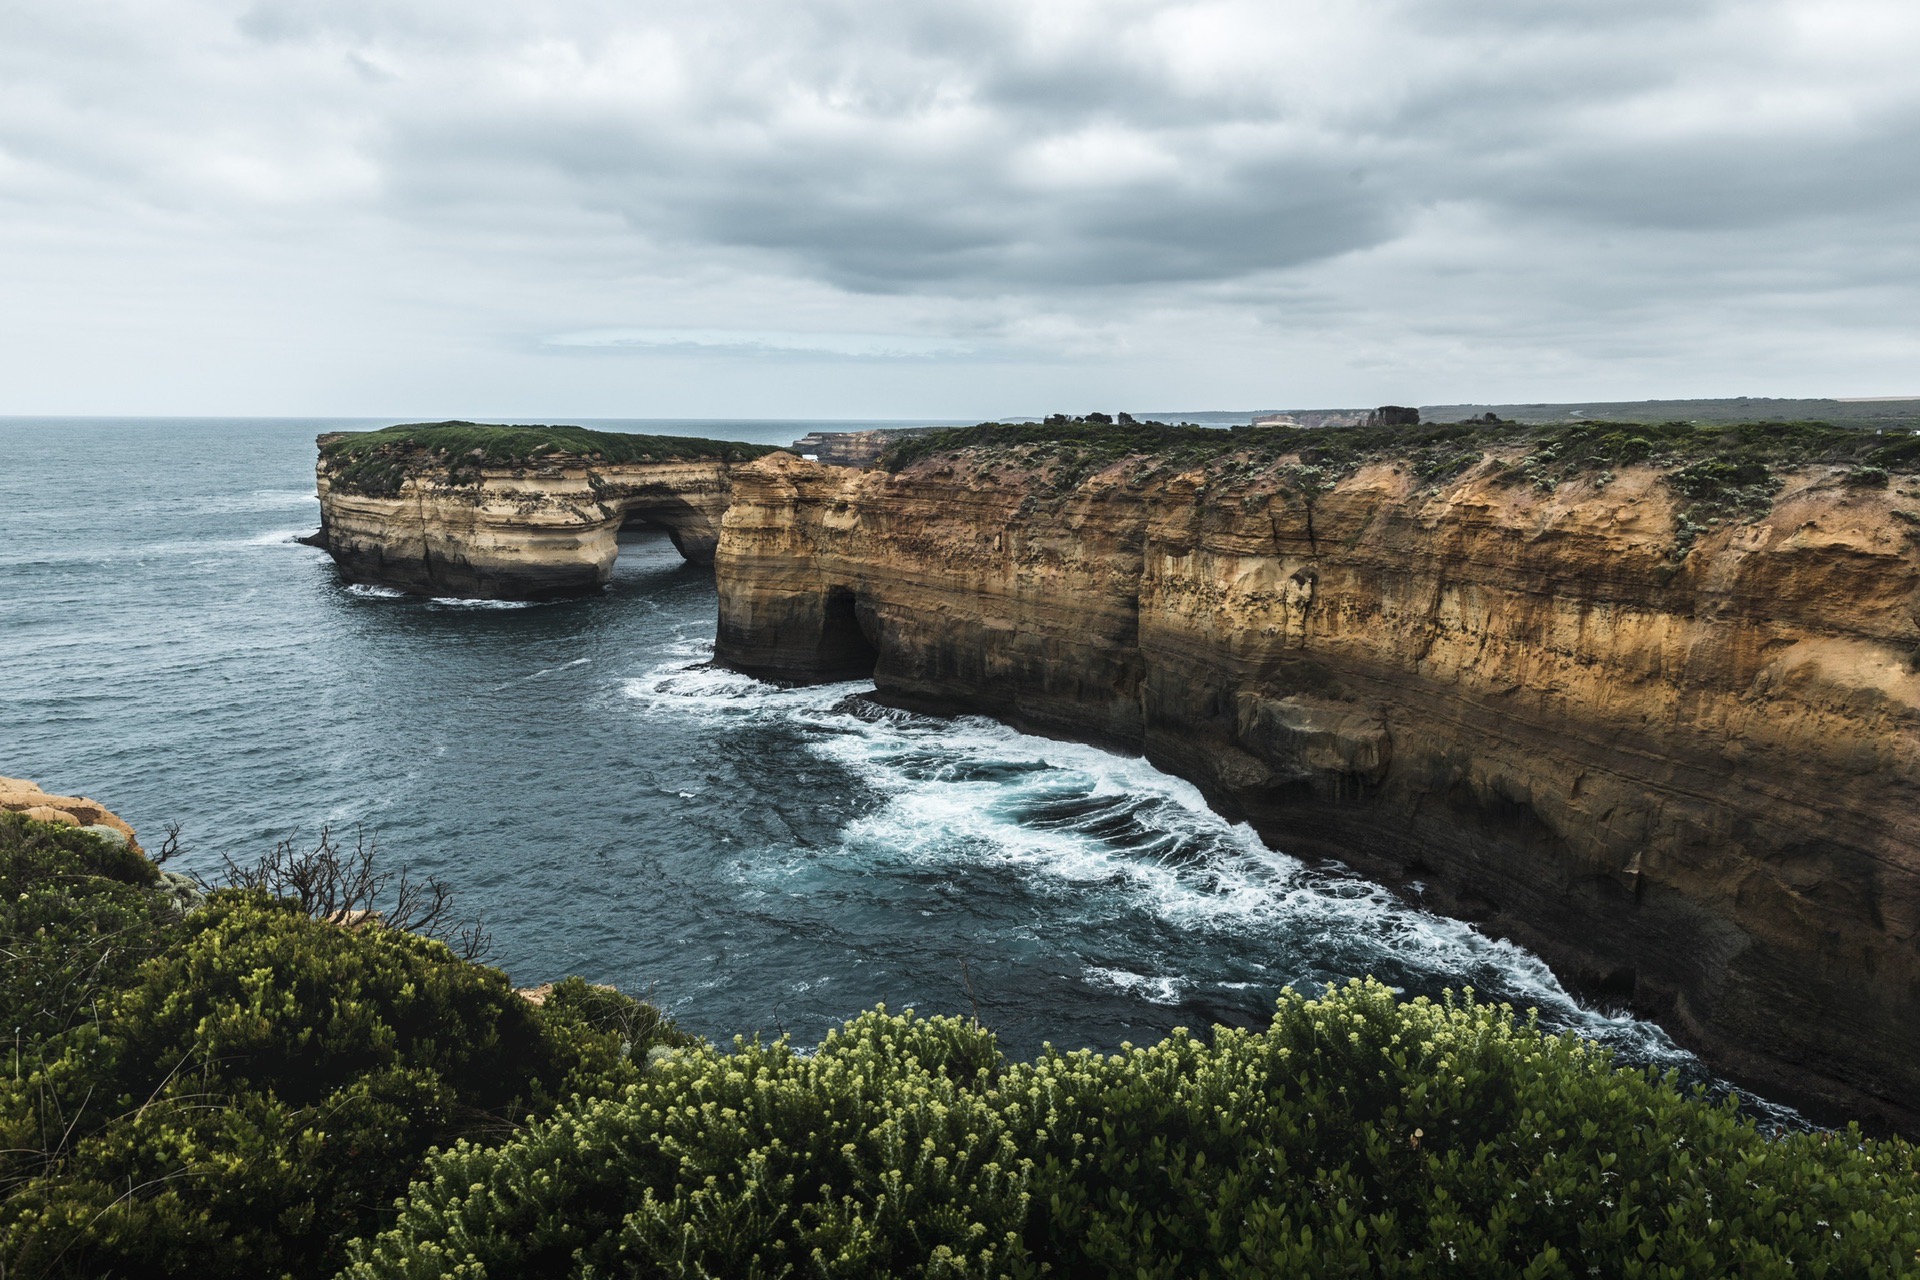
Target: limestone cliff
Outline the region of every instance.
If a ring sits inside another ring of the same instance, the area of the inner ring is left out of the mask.
[[[1688,503],[1689,481],[1645,464],[1543,480],[1513,450],[1452,473],[1385,457],[1330,474],[1290,458],[1224,456],[1182,468],[1126,457],[1086,469],[988,451],[936,452],[898,471],[844,471],[777,454],[737,471],[718,551],[721,662],[760,675],[805,680],[871,672],[883,697],[924,709],[988,712],[1030,728],[1142,751],[1293,854],[1333,856],[1537,950],[1577,985],[1653,1016],[1723,1069],[1776,1094],[1916,1128],[1920,1106],[1920,578],[1915,490],[1882,470],[1803,465],[1779,474],[1758,505],[1708,525]]]
[[[339,433],[322,436],[316,479],[323,525],[317,538],[348,579],[427,594],[490,598],[541,599],[580,594],[602,587],[610,578],[621,527],[634,524],[662,527],[688,561],[711,562],[734,466],[768,450],[725,442],[665,439],[548,428],[477,428],[470,424],[437,424],[424,428],[395,429],[392,441]],[[544,445],[501,433],[543,432]]]

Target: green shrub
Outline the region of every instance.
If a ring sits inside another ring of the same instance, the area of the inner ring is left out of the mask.
[[[1003,1063],[988,1034],[955,1020],[864,1014],[806,1057],[783,1043],[681,1053],[620,1096],[572,1107],[493,1150],[464,1144],[431,1160],[391,1230],[354,1248],[353,1280],[463,1276],[1035,1274],[1144,1276],[1894,1274],[1920,1265],[1920,1169],[1908,1144],[1867,1142],[1855,1132],[1766,1136],[1733,1108],[1682,1094],[1672,1078],[1615,1068],[1605,1050],[1467,999],[1400,1003],[1377,982],[1355,982],[1316,1001],[1288,993],[1266,1031],[1219,1031],[1210,1045],[1179,1031],[1158,1045],[1111,1055],[1048,1052],[1032,1064]]]
[[[72,826],[30,820],[19,814],[0,811],[0,957],[0,1026],[12,1048],[15,1075],[43,1042],[89,1018],[96,998],[121,986],[140,964],[160,949],[177,914],[156,887],[160,876],[155,866],[133,850]]]
[[[606,464],[691,459],[746,461],[774,451],[776,447],[697,438],[599,431],[571,425],[495,425],[449,421],[437,423],[405,424],[370,432],[345,433],[321,446],[320,453],[330,472],[330,483],[344,490],[380,497],[397,495],[407,477],[429,467],[447,467],[450,484],[477,483],[477,467],[527,465],[545,458],[580,458]]]
[[[608,1092],[635,1081],[653,1039],[682,1037],[625,1009],[624,1018],[649,1038],[627,1042],[611,999],[565,983],[543,1009],[514,994],[502,973],[458,960],[444,944],[374,923],[352,928],[312,920],[294,904],[259,893],[224,889],[174,928],[178,936],[100,997],[92,1018],[54,1038],[0,1086],[0,1258],[7,1276],[324,1276],[338,1268],[346,1239],[378,1228],[429,1149],[458,1139],[497,1140],[572,1092]]]

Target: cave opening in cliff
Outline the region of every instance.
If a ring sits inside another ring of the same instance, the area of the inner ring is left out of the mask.
[[[878,658],[878,649],[863,622],[855,594],[850,588],[841,587],[830,590],[823,596],[818,666],[821,674],[843,679],[862,679],[872,677]]]

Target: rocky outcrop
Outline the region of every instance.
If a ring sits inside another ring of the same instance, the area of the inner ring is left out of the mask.
[[[323,452],[316,475],[323,525],[314,542],[330,552],[346,579],[424,594],[483,598],[544,599],[586,593],[602,587],[611,576],[620,528],[631,525],[660,526],[690,562],[711,563],[735,464],[722,459],[673,458],[656,461],[608,463],[552,454],[524,464],[480,465],[435,461],[413,466],[391,493],[371,492],[338,482],[338,464]]]
[[[1371,462],[1330,483],[1310,469],[1230,457],[1185,472],[1127,459],[1080,476],[984,453],[927,458],[898,474],[832,469],[778,454],[738,471],[718,551],[721,662],[763,676],[807,681],[871,672],[883,698],[924,709],[991,713],[1022,726],[1144,752],[1290,853],[1332,856],[1537,950],[1574,984],[1653,1016],[1729,1074],[1801,1103],[1920,1129],[1920,568],[1914,491],[1854,486],[1834,467],[1791,472],[1765,514],[1700,530],[1658,472],[1643,465],[1547,487],[1515,479],[1498,457],[1435,484],[1394,461]]]
[[[805,458],[828,465],[867,468],[874,466],[888,448],[902,440],[927,434],[941,428],[880,428],[868,430],[845,432],[811,432],[790,446],[792,452]]]
[[[27,818],[83,828],[112,841],[140,851],[135,831],[129,824],[97,802],[83,797],[48,794],[37,784],[28,780],[0,777],[0,810],[18,812]]]

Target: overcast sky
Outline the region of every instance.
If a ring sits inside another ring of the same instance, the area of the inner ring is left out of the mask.
[[[1267,0],[1215,3],[1047,0],[6,0],[0,17],[0,413],[980,417],[1059,410],[1289,407],[1711,395],[1920,395],[1920,4],[1912,0]]]

